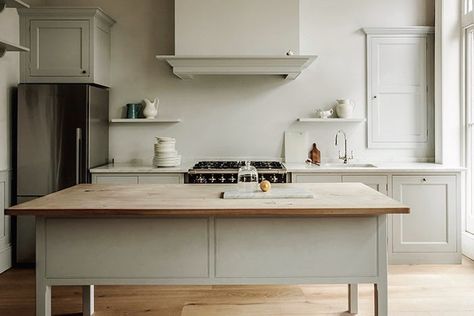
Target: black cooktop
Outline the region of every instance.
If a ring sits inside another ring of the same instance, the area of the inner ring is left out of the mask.
[[[210,169],[214,170],[235,169],[239,169],[240,167],[245,165],[245,161],[200,161],[194,165],[193,169]],[[276,161],[251,161],[251,165],[259,169],[263,169],[272,170],[270,169],[280,170],[284,169],[283,163]]]

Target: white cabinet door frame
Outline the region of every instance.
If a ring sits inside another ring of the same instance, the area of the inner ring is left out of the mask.
[[[421,253],[458,252],[458,209],[457,178],[454,176],[393,176],[393,198],[407,204],[412,208],[410,214],[404,215],[392,215],[392,245],[394,253]],[[420,205],[424,205],[432,203],[433,209],[426,207],[420,209]],[[436,214],[435,211],[439,210],[443,211],[444,206],[444,214]],[[426,212],[433,212],[433,216],[429,216]],[[411,199],[412,204],[416,204],[411,206],[407,199]],[[420,196],[414,196],[415,191]],[[418,212],[425,212],[422,214],[416,213]],[[432,187],[432,192],[428,191]],[[421,189],[418,193],[416,189]],[[441,205],[436,202],[445,204]],[[419,198],[419,202],[415,200]]]
[[[367,59],[368,143],[368,148],[415,148],[429,142],[430,126],[433,104],[432,87],[432,43],[431,28],[414,28],[411,33],[404,30],[397,31],[393,30],[378,31],[373,29],[364,29],[367,33]],[[411,71],[397,71],[397,69],[406,69]]]

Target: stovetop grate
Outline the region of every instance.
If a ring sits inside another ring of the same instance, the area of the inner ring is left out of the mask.
[[[245,161],[200,161],[194,165],[193,169],[211,170],[217,170],[238,169],[245,165]],[[251,161],[251,165],[259,169],[263,169],[272,170],[270,169],[280,170],[284,169],[283,163],[276,161]]]

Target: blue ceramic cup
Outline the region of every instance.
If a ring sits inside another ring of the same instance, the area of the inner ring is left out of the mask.
[[[127,118],[130,119],[135,119],[139,118],[141,109],[141,103],[131,103],[126,105],[127,109]]]

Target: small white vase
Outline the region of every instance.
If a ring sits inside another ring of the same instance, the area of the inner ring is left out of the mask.
[[[158,113],[159,104],[159,100],[160,99],[156,98],[152,101],[151,101],[148,99],[144,99],[145,105],[145,107],[143,111],[144,116],[148,119],[155,119]]]

